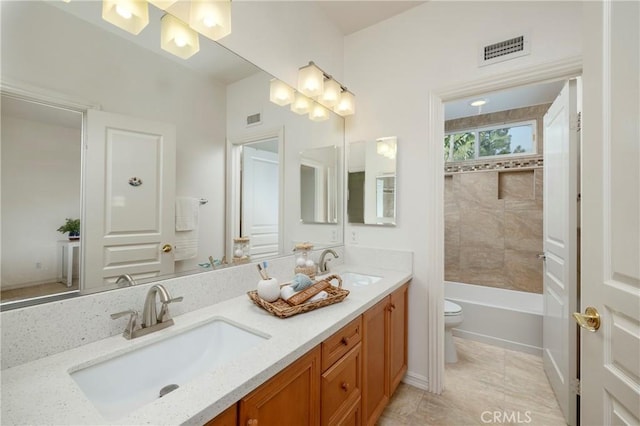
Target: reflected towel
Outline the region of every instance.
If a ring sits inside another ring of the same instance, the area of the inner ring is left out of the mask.
[[[198,223],[199,200],[195,198],[185,197],[176,197],[175,214],[175,231],[197,231]]]
[[[190,259],[198,256],[198,235],[197,231],[184,231],[176,232],[175,236],[174,253],[174,260],[176,261]]]

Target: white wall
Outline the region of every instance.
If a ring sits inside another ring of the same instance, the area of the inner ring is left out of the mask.
[[[391,19],[345,37],[345,78],[357,98],[357,114],[347,119],[347,142],[393,135],[398,136],[398,209],[397,228],[383,228],[346,225],[347,244],[352,244],[353,231],[358,244],[370,246],[412,250],[415,257],[415,274],[410,290],[409,371],[419,378],[428,379],[428,318],[427,303],[431,290],[441,285],[443,277],[427,269],[427,260],[437,254],[430,253],[428,240],[442,235],[430,235],[427,219],[430,204],[442,203],[440,182],[425,166],[428,158],[442,158],[441,142],[428,137],[431,126],[443,124],[430,122],[429,94],[462,83],[581,54],[581,4],[576,2],[427,2]],[[479,69],[477,61],[477,50],[483,42],[507,38],[522,30],[530,31],[532,43],[531,55]]]
[[[220,43],[274,76],[294,87],[297,83],[297,69],[313,60],[317,65],[340,81],[346,84],[343,80],[343,36],[334,24],[327,19],[323,11],[312,2],[302,1],[232,1],[232,33],[219,41]]]
[[[24,284],[37,284],[55,281],[57,261],[57,240],[66,239],[66,235],[59,234],[56,229],[63,224],[65,218],[78,218],[80,214],[80,150],[81,138],[80,129],[23,119],[3,114],[1,138],[2,144],[2,245],[5,249],[2,256],[2,288],[6,289]]]
[[[159,55],[145,51],[114,34],[100,31],[52,6],[33,2],[3,2],[2,51],[2,77],[15,80],[101,105],[104,111],[123,114],[176,124],[177,142],[176,165],[177,172],[176,195],[207,198],[210,202],[200,209],[200,241],[198,258],[176,263],[177,271],[197,268],[196,263],[206,261],[207,256],[222,257],[224,246],[224,185],[225,131],[226,113],[225,86]],[[30,8],[28,21],[23,17]]]

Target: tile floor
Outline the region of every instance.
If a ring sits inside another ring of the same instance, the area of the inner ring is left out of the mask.
[[[542,357],[509,350],[465,339],[455,338],[459,360],[457,364],[447,364],[445,371],[445,391],[440,395],[432,394],[411,386],[401,383],[378,422],[379,426],[401,426],[408,425],[425,426],[440,425],[445,426],[500,425],[563,426],[565,422],[556,400],[543,370]]]
[[[44,296],[62,293],[79,289],[78,288],[78,280],[74,278],[72,287],[68,287],[64,284],[58,282],[42,284],[19,288],[0,291],[0,300],[4,302],[35,297]]]

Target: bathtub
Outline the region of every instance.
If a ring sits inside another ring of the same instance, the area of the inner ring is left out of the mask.
[[[542,356],[543,296],[539,294],[453,282],[444,282],[444,288],[445,298],[455,302],[463,308],[464,322],[457,328],[453,329],[453,335],[510,349]]]

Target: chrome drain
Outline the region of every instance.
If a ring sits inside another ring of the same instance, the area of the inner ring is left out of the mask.
[[[175,384],[170,384],[165,386],[160,390],[159,395],[160,398],[173,391],[179,388],[179,385]]]

